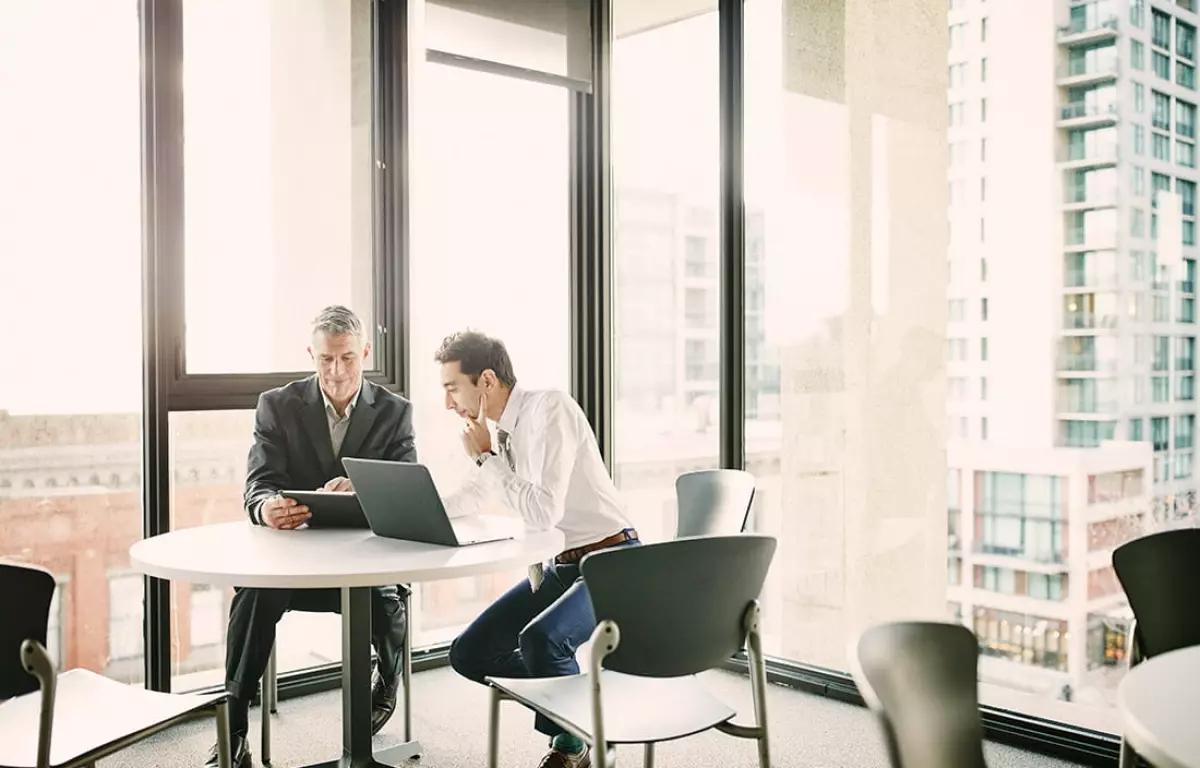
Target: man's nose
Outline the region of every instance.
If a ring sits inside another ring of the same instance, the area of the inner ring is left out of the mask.
[[[445,398],[445,405],[446,409],[451,410],[455,410],[455,404],[451,396],[448,393]]]

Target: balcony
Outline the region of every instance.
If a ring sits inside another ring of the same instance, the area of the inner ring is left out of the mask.
[[[1072,62],[1060,67],[1058,73],[1058,85],[1064,87],[1078,87],[1115,81],[1120,73],[1120,62],[1116,59],[1093,62]]]
[[[1051,566],[1050,571],[1057,571],[1052,566],[1066,566],[1064,554],[1048,549],[1040,549],[1012,547],[976,541],[973,547],[973,552],[977,555],[976,564],[991,565],[1006,565],[1011,567],[1011,560],[1022,561],[1026,563]],[[1030,569],[1028,570],[1042,571],[1042,569]]]
[[[1058,369],[1061,374],[1074,373],[1116,373],[1119,362],[1115,359],[1103,360],[1094,355],[1080,354],[1061,354],[1058,359]]]
[[[1084,289],[1090,290],[1119,287],[1119,280],[1117,273],[1111,269],[1101,270],[1093,268],[1081,268],[1067,267],[1064,273],[1064,287],[1072,292],[1082,292],[1073,289]]]
[[[1094,228],[1090,231],[1082,227],[1068,227],[1064,232],[1064,250],[1068,252],[1108,250],[1115,250],[1119,245],[1120,239],[1115,231],[1107,229]]]
[[[1079,170],[1111,166],[1115,166],[1120,160],[1119,144],[1112,142],[1090,147],[1086,146],[1069,147],[1061,156],[1060,163],[1064,170]]]
[[[1118,34],[1119,23],[1116,14],[1100,19],[1076,19],[1058,28],[1057,38],[1060,44],[1071,46],[1083,45],[1115,39]]]
[[[1094,190],[1090,191],[1080,188],[1067,189],[1064,202],[1064,211],[1075,211],[1117,207],[1118,197],[1116,191],[1111,189],[1105,190]]]
[[[1093,127],[1117,124],[1119,109],[1117,102],[1098,104],[1087,102],[1069,102],[1064,104],[1060,112],[1059,126],[1065,128],[1080,128]]]
[[[1118,315],[1112,314],[1100,314],[1081,312],[1074,313],[1069,312],[1064,313],[1063,328],[1067,330],[1099,329],[1112,330],[1117,328],[1119,323]]]

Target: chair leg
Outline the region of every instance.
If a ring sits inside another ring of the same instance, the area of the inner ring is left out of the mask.
[[[271,736],[272,726],[271,715],[277,712],[277,683],[276,650],[273,646],[262,681],[261,692],[262,711],[261,724],[261,760],[264,765],[270,765],[272,760],[271,747]]]
[[[490,690],[488,732],[488,768],[498,768],[499,752],[499,727],[500,705],[502,698],[502,692],[493,686]]]
[[[1137,756],[1133,749],[1128,744],[1126,740],[1122,739],[1120,747],[1119,758],[1119,768],[1135,768],[1137,761]]]
[[[272,651],[269,657],[266,672],[264,678],[264,693],[269,692],[269,705],[268,709],[271,714],[278,714],[278,708],[277,656],[277,646],[273,646]]]
[[[232,768],[231,741],[228,706],[227,701],[223,701],[216,706],[215,718],[217,731],[218,763],[219,768]]]
[[[644,744],[644,768],[654,768],[655,744],[650,742]]]
[[[769,733],[766,698],[766,690],[767,686],[765,664],[758,627],[759,608],[756,603],[753,609],[753,619],[749,621],[750,627],[747,637],[748,654],[750,665],[750,674],[754,704],[755,724],[760,733],[757,738],[759,762],[760,768],[771,768],[769,749]]]
[[[413,615],[412,608],[411,585],[407,585],[402,598],[407,625],[402,646],[402,677],[404,716],[404,735],[405,741],[412,741],[411,672],[412,657],[411,632]]]

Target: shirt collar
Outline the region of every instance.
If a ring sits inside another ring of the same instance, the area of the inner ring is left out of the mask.
[[[358,387],[354,394],[351,398],[346,408],[345,418],[349,418],[357,403],[361,395],[363,387],[362,384],[362,378],[360,377]],[[336,410],[324,391],[320,386],[318,381],[318,387],[327,413],[332,413],[336,418]]]
[[[497,423],[497,429],[512,434],[517,422],[522,401],[524,397],[524,391],[515,385],[510,391],[503,413]]]

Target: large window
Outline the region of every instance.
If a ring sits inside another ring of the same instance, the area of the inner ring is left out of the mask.
[[[129,571],[128,545],[140,535],[142,470],[140,450],[141,350],[140,294],[141,236],[138,2],[69,0],[61,3],[0,3],[0,100],[7,118],[0,121],[0,321],[10,339],[0,380],[0,557],[36,563],[48,568],[61,583],[50,616],[50,649],[62,668],[83,667],[130,683],[142,679],[142,579]]]
[[[673,536],[675,523],[674,478],[681,472],[718,465],[719,303],[718,114],[718,24],[715,0],[693,4],[699,14],[681,20],[633,3],[616,3],[613,21],[618,34],[613,51],[614,293],[614,474],[643,540],[656,540]]]
[[[408,355],[418,457],[429,467],[444,495],[458,487],[473,467],[461,447],[459,416],[445,409],[440,370],[432,358],[444,336],[473,327],[505,341],[521,387],[552,387],[569,391],[569,94],[562,88],[428,63],[419,70],[417,84],[430,96],[417,102],[414,111],[412,206],[413,230],[409,316],[411,320]],[[473,617],[524,575],[523,571],[418,585],[415,589],[416,618],[411,624],[416,645],[450,640]]]
[[[373,330],[372,213],[372,17],[370,0],[314,0],[295,7],[263,0],[184,0],[185,259],[186,369],[189,373],[237,373],[305,370],[308,321],[324,306],[337,302],[353,307]],[[235,307],[240,328],[254,328],[253,336],[231,343],[231,311]]]

